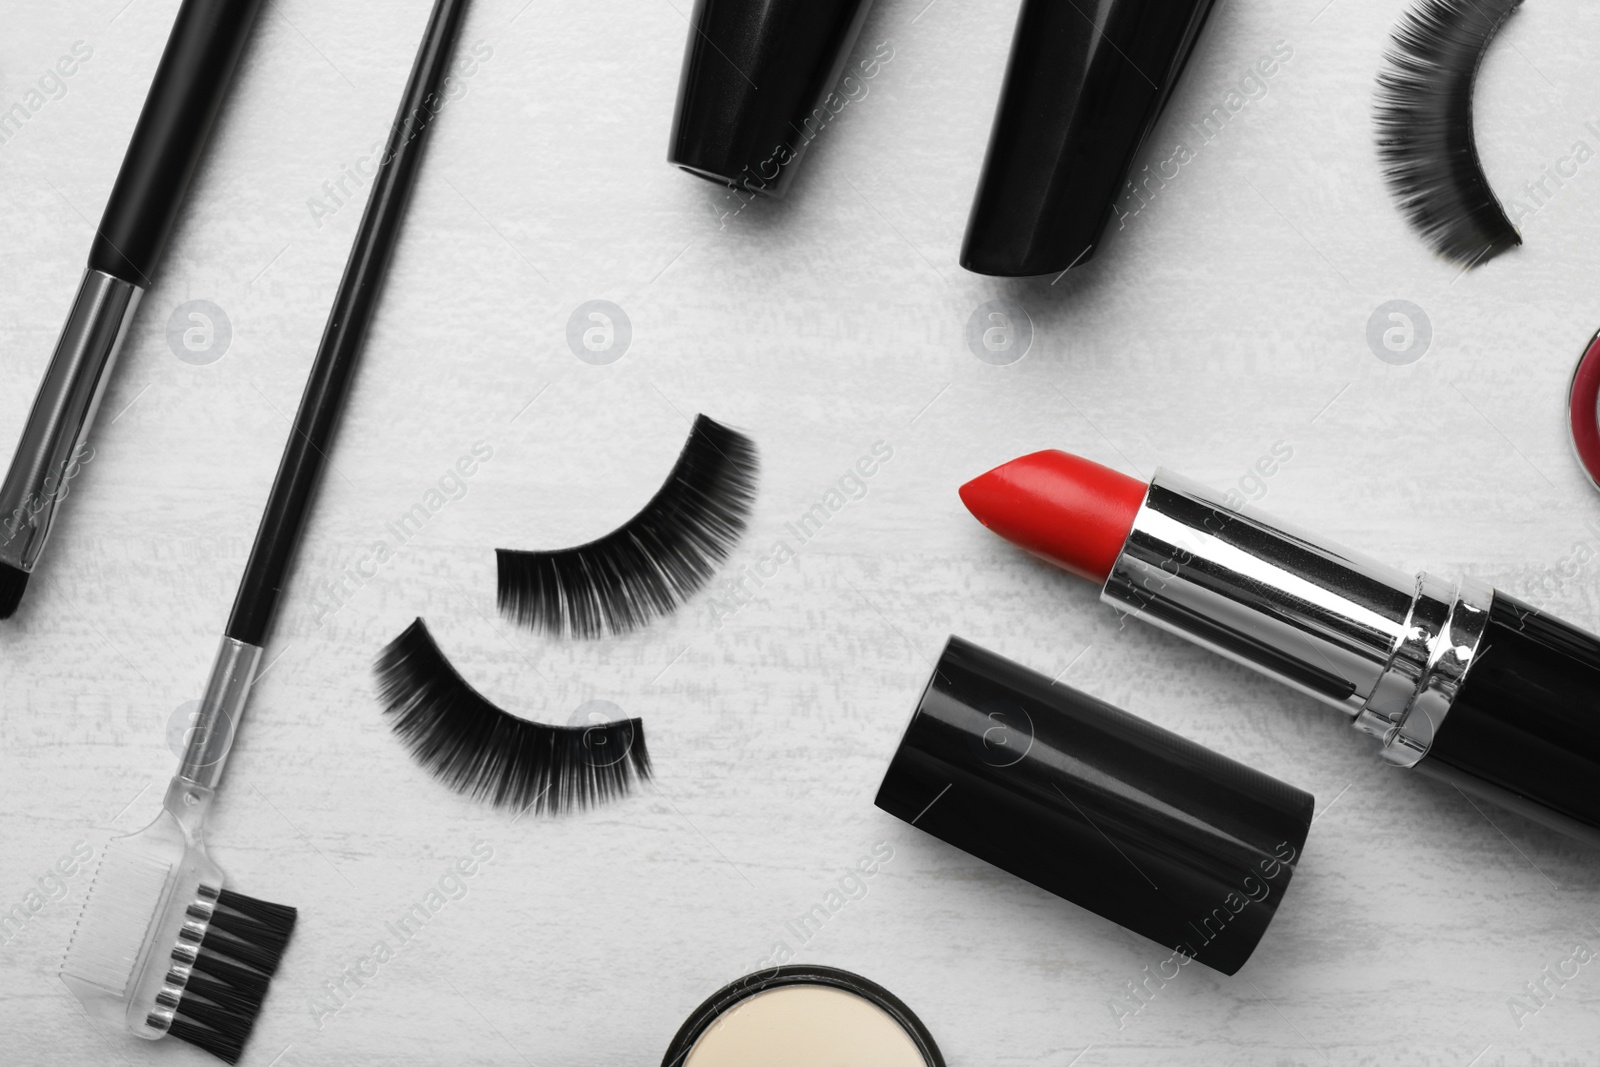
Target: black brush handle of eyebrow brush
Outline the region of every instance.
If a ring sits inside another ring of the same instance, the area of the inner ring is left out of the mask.
[[[453,46],[470,0],[437,0],[412,71],[317,353],[226,630],[226,637],[255,647],[264,644],[314,500],[340,416],[398,236],[431,125],[444,101],[438,91],[449,68]]]

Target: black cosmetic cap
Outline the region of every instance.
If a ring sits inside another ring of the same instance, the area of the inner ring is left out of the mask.
[[[879,807],[939,839],[1225,974],[1234,974],[1247,961],[1276,912],[1303,849],[1315,802],[1312,795],[953,636],[941,657],[875,798]]]
[[[668,156],[669,162],[708,179],[774,197],[782,197],[808,144],[839,110],[829,106],[870,4],[867,0],[697,0],[691,17]]]
[[[968,270],[987,275],[1028,276],[1060,272],[1087,261],[1100,242],[1135,159],[1183,69],[1215,0],[1106,0],[1090,7],[1094,22],[1081,5],[1065,0],[1023,0],[987,153],[959,261]]]

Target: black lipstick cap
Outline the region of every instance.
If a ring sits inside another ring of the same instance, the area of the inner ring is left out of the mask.
[[[1222,973],[1233,974],[1247,961],[1276,912],[1303,848],[1313,812],[1313,796],[954,636],[941,657],[876,796],[877,806],[942,840]]]
[[[960,260],[964,269],[991,276],[1029,276],[1060,272],[1087,261],[1100,242],[1135,159],[1183,69],[1214,0],[1105,0],[1089,6],[1066,0],[1023,0],[982,174],[972,208]]]
[[[690,23],[668,156],[669,162],[708,179],[774,197],[783,196],[808,145],[844,106],[835,90],[868,10],[870,0],[696,0]]]

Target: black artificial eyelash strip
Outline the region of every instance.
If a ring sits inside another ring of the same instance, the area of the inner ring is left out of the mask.
[[[751,439],[700,414],[669,477],[648,504],[624,525],[601,538],[579,546],[553,551],[497,550],[499,609],[520,624],[545,633],[590,638],[639,630],[655,617],[672,612],[706,584],[743,534],[754,503],[760,459]]]
[[[636,783],[652,776],[641,719],[637,718],[593,726],[557,726],[520,719],[489,702],[461,677],[437,646],[420,617],[383,650],[376,664],[380,698],[393,728],[420,763],[452,789],[498,806],[532,810],[535,814],[556,814],[592,807],[630,793]]]
[[[1488,183],[1477,153],[1473,124],[1473,91],[1478,71],[1491,42],[1522,0],[1422,0],[1401,19],[1378,80],[1376,129],[1380,156],[1389,186],[1412,224],[1438,253],[1470,268],[1521,244],[1521,237]]]

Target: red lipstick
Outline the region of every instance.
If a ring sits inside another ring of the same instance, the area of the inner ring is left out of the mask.
[[[1149,487],[1145,483],[1088,460],[1057,450],[1046,450],[1021,457],[972,480],[961,487],[960,498],[978,520],[1001,537],[1090,581],[1102,584],[1108,578]]]
[[[962,499],[980,521],[1009,540],[1103,586],[1100,599],[1120,610],[1190,639],[1344,710],[1358,729],[1377,738],[1387,763],[1416,768],[1599,847],[1600,843],[1600,639],[1473,579],[1454,584],[1429,575],[1410,575],[1280,523],[1252,509],[1236,509],[1221,495],[1163,470],[1148,485],[1064,452],[1039,452],[1001,466],[961,487]]]

